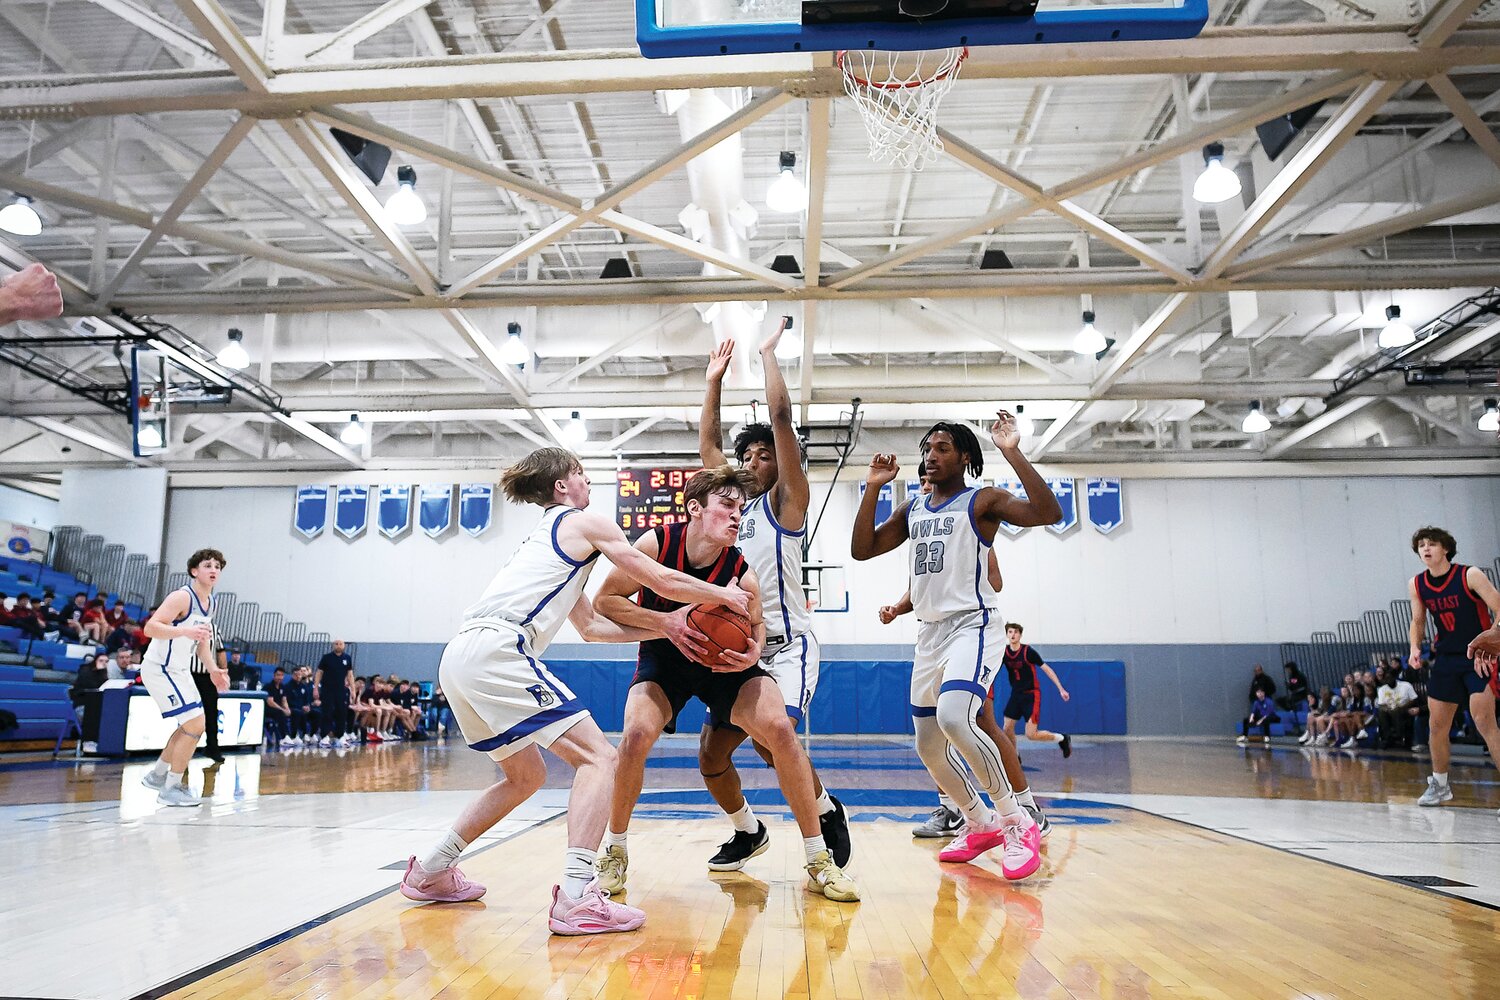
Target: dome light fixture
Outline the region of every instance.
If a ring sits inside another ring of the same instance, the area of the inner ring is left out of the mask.
[[[1215,142],[1203,147],[1204,168],[1194,183],[1193,196],[1199,202],[1207,204],[1221,203],[1239,195],[1241,191],[1241,183],[1238,176],[1223,164],[1225,150],[1223,144]]]
[[[164,443],[160,425],[156,422],[147,422],[140,425],[137,435],[137,444],[142,449],[152,450],[161,449]]]
[[[41,218],[32,205],[32,200],[25,196],[18,196],[14,202],[0,209],[0,230],[19,236],[36,236],[41,234],[43,227]]]
[[[1413,328],[1402,319],[1400,306],[1392,304],[1385,309],[1387,321],[1380,333],[1378,340],[1379,348],[1388,349],[1405,347],[1415,342],[1416,338]]]
[[[588,439],[588,429],[585,421],[581,416],[580,411],[572,411],[570,421],[561,428],[561,436],[564,444],[571,448],[577,448],[587,443]]]
[[[342,443],[351,447],[362,446],[368,439],[368,433],[366,428],[360,421],[357,413],[351,413],[349,421],[341,431],[339,436]]]
[[[1271,423],[1262,411],[1260,401],[1252,401],[1242,423],[1242,432],[1249,434],[1263,433],[1270,429]]]
[[[1500,406],[1495,398],[1486,398],[1484,402],[1485,410],[1478,420],[1477,428],[1482,431],[1495,432],[1500,430]]]
[[[427,219],[427,210],[420,196],[415,192],[416,178],[415,169],[409,165],[402,165],[397,170],[398,190],[385,202],[385,208],[391,219],[397,226],[416,226]]]
[[[1025,414],[1025,409],[1024,404],[1017,404],[1015,408],[1015,420],[1018,433],[1023,437],[1032,437],[1035,433],[1035,423],[1031,417]]]
[[[249,366],[250,360],[247,352],[243,345],[243,333],[240,329],[231,328],[228,332],[228,342],[216,357],[216,361],[223,367],[236,371],[242,370]]]
[[[782,151],[779,157],[779,175],[769,188],[766,197],[766,205],[773,211],[784,214],[799,213],[807,207],[808,199],[806,188],[794,173],[796,158],[794,152]]]
[[[519,323],[512,321],[507,326],[508,335],[507,339],[500,349],[499,354],[501,360],[505,363],[519,367],[531,361],[531,354],[525,345],[521,337],[521,327]]]
[[[1107,339],[1095,326],[1095,313],[1091,310],[1085,310],[1082,314],[1083,325],[1073,342],[1073,351],[1080,355],[1096,355],[1107,349],[1108,345]]]

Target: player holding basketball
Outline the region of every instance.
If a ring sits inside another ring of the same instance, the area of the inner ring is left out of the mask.
[[[633,930],[645,920],[643,911],[611,902],[596,881],[594,865],[614,785],[617,755],[588,712],[540,659],[566,617],[588,642],[634,642],[660,634],[648,629],[623,627],[596,615],[583,590],[600,552],[610,558],[616,574],[643,581],[660,592],[685,601],[729,607],[741,614],[750,610],[750,595],[733,586],[721,588],[668,568],[634,549],[611,518],[587,511],[590,482],[576,456],[560,448],[541,448],[504,471],[500,485],[508,500],[541,506],[545,514],[475,604],[466,609],[462,627],[443,653],[438,677],[467,743],[495,759],[505,775],[465,808],[448,833],[424,857],[411,856],[400,888],[404,896],[419,901],[461,902],[480,898],[486,887],[465,878],[455,863],[469,845],[542,787],[548,772],[539,748],[548,748],[575,769],[567,816],[568,849],[563,880],[554,886],[548,926],[555,934],[576,935]]]
[[[992,684],[976,717],[978,725],[1000,750],[1007,777],[1017,798],[1038,823],[1040,835],[1044,840],[1050,832],[1050,823],[1036,802],[1021,764],[1013,733],[1009,734],[998,724],[994,704]],[[964,820],[954,802],[947,794],[940,791],[938,807],[934,809],[928,819],[913,830],[913,836],[926,839],[950,838],[960,833]],[[889,624],[897,618],[912,611],[911,595],[909,590],[896,604],[880,607],[878,614],[881,624]],[[995,549],[991,547],[988,555],[986,572],[991,586],[998,595],[1003,589],[1003,579],[999,567]],[[931,493],[931,485],[925,473],[920,476],[921,495],[925,497]]]
[[[711,583],[737,580],[752,594],[750,622],[754,633],[746,653],[720,652],[716,660],[706,649],[707,637],[688,625],[688,608],[617,570],[609,574],[594,601],[597,612],[618,623],[666,637],[640,643],[638,665],[626,702],[619,768],[610,819],[598,865],[603,887],[611,893],[625,889],[628,867],[627,826],[643,785],[646,758],[663,731],[672,732],[682,707],[695,696],[708,707],[711,719],[729,721],[768,750],[784,796],[803,835],[809,890],[841,903],[859,899],[856,885],[833,860],[820,828],[812,767],[798,740],[780,688],[759,658],[765,637],[758,578],[736,546],[745,498],[755,489],[756,479],[749,471],[724,465],[694,474],[683,491],[687,522],[657,528],[636,541],[637,551]]]
[[[213,601],[212,592],[227,561],[220,551],[207,548],[194,552],[186,563],[191,584],[167,595],[143,628],[150,641],[141,663],[141,680],[165,719],[174,719],[177,725],[152,770],[143,778],[143,784],[158,791],[158,802],[167,806],[188,807],[201,805],[203,800],[189,790],[184,779],[187,766],[205,729],[205,714],[191,673],[190,660],[196,655],[205,665],[217,691],[228,691],[228,672],[218,666],[211,650]]]
[[[1064,758],[1071,756],[1071,737],[1039,729],[1041,694],[1036,674],[1038,668],[1050,678],[1064,701],[1070,700],[1070,696],[1052,669],[1032,647],[1022,644],[1023,627],[1016,623],[1006,623],[1007,645],[1002,658],[1010,681],[1011,692],[1004,710],[1005,732],[1013,738],[1017,721],[1025,720],[1024,734],[1029,740],[1058,743]]]
[[[820,652],[803,591],[803,549],[810,490],[792,417],[791,400],[774,351],[791,320],[784,316],[778,327],[759,347],[771,424],[749,424],[734,440],[735,461],[754,477],[753,493],[741,516],[737,545],[761,584],[766,638],[760,663],[781,689],[786,713],[797,726],[812,700],[819,676]],[[738,870],[769,847],[768,833],[747,802],[731,755],[747,735],[724,718],[710,717],[700,737],[699,763],[706,787],[733,823],[734,832],[709,862],[710,871]],[[720,401],[723,379],[732,359],[735,341],[722,342],[710,357],[700,428],[700,456],[706,469],[727,464],[721,445]],[[847,866],[851,852],[847,815],[840,801],[829,794],[814,770],[813,777],[822,834],[836,865]],[[770,765],[771,753],[757,742],[754,749]]]
[[[984,456],[974,432],[964,424],[943,422],[932,427],[921,441],[923,466],[932,484],[931,496],[906,502],[895,515],[877,527],[873,521],[879,489],[900,471],[894,455],[877,454],[871,462],[863,497],[854,522],[850,554],[861,562],[893,550],[910,538],[911,599],[920,624],[914,659],[910,699],[918,754],[940,788],[954,800],[965,819],[965,829],[939,856],[940,860],[966,862],[1003,843],[1002,871],[1009,880],[1028,877],[1040,867],[1039,826],[1019,803],[1007,779],[999,748],[974,722],[998,663],[1001,643],[994,611],[996,594],[985,573],[985,561],[1000,521],[1029,527],[1057,522],[1062,510],[1047,485],[1020,451],[1014,416],[1000,410],[990,435],[1025,487],[1027,500],[993,487],[965,488],[965,472],[981,475]],[[993,801],[1000,814],[983,803],[951,751],[960,753]]]
[[[1433,772],[1417,804],[1433,807],[1453,799],[1447,773],[1450,760],[1450,730],[1459,707],[1465,704],[1489,750],[1492,764],[1500,766],[1500,732],[1496,720],[1496,683],[1492,660],[1486,657],[1471,660],[1470,644],[1480,638],[1500,617],[1500,595],[1481,570],[1451,562],[1458,549],[1453,535],[1440,528],[1430,526],[1419,529],[1412,537],[1412,549],[1427,567],[1408,584],[1412,610],[1409,663],[1414,670],[1421,667],[1421,649],[1429,613],[1434,617],[1437,635],[1433,648],[1434,657],[1427,686],[1430,723],[1429,741]]]

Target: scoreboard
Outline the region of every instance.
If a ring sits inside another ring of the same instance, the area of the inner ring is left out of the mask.
[[[683,491],[687,481],[701,468],[659,467],[649,466],[622,469],[617,474],[616,518],[627,537],[633,541],[652,528],[686,521],[687,517],[684,507]]]

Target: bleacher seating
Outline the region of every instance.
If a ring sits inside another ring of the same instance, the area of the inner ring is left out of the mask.
[[[10,740],[55,740],[62,728],[75,718],[68,694],[69,686],[65,684],[34,682],[28,668],[0,667],[0,709],[9,710],[17,716],[19,728],[4,735]]]

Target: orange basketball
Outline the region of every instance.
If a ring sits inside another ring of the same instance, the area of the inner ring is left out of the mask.
[[[699,605],[692,607],[687,616],[687,623],[706,637],[710,655],[705,665],[722,668],[729,665],[718,657],[721,651],[743,653],[749,649],[752,637],[752,627],[748,619],[725,607]]]

